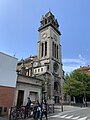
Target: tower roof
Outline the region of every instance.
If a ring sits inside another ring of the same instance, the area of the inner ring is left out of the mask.
[[[45,14],[45,17],[50,17],[50,16],[54,17],[54,16],[51,12],[50,10],[49,12]]]
[[[53,15],[51,11],[48,12],[44,15],[42,17],[40,22],[41,24],[38,30],[39,31],[48,26],[52,26],[61,36],[61,34],[59,30],[59,25],[57,20],[54,15]]]

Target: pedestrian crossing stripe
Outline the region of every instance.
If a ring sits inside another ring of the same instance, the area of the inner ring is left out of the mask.
[[[69,119],[73,117],[73,115],[72,115],[65,118]]]
[[[55,116],[50,116],[53,117],[59,117],[59,115],[53,115]]]
[[[79,116],[75,117],[71,119],[76,120],[81,117]]]
[[[79,119],[77,120],[87,120],[87,116]]]
[[[68,115],[64,115],[63,116],[59,116],[60,118],[64,118]]]
[[[53,115],[52,117],[65,118],[65,119],[74,120],[87,120],[87,116],[83,117],[80,118],[80,116],[76,116],[76,117],[73,115],[69,115],[67,114],[63,115],[57,114],[59,115]],[[88,120],[89,120],[89,119],[88,118]]]

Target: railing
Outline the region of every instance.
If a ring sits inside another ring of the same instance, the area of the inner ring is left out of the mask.
[[[30,118],[34,116],[34,110],[33,112],[34,108],[27,109],[25,106],[20,106],[22,107],[14,106],[16,107],[11,107],[9,115],[9,120],[21,120],[19,119],[23,120],[22,119]],[[54,113],[54,104],[49,104],[48,107],[48,111],[46,112],[50,113]]]
[[[11,107],[10,113],[9,116],[9,120],[14,120],[23,119],[21,118],[25,119],[27,117],[28,118],[32,117],[32,109],[26,109],[26,107],[24,106],[19,107],[15,106],[16,107]]]

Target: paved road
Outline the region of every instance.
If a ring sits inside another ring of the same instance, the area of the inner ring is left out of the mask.
[[[90,120],[90,107],[84,108],[83,108],[72,106],[67,105],[67,107],[65,104],[64,108],[64,112],[61,112],[61,106],[55,106],[55,113],[50,115],[49,113],[48,117],[49,119],[47,120]],[[0,120],[8,120],[8,118],[6,117],[0,117]],[[28,120],[33,120],[29,118],[30,119],[25,119]],[[45,118],[42,119],[45,120]]]
[[[70,112],[72,111],[68,111],[61,113],[59,113],[55,115],[50,116],[49,119],[50,120],[90,120],[90,108],[86,108],[77,110]]]

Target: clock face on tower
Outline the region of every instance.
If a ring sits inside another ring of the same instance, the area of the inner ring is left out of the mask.
[[[46,32],[45,34],[44,32],[42,35],[42,38],[46,38],[47,36]]]
[[[54,72],[58,72],[59,67],[58,63],[54,62],[53,67]]]

